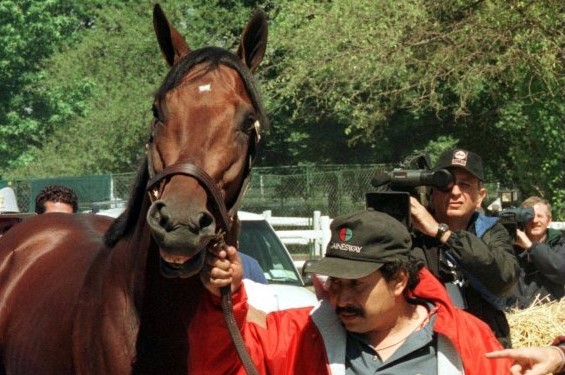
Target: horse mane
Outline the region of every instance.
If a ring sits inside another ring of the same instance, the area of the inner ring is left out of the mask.
[[[148,163],[145,157],[139,168],[136,179],[132,187],[130,198],[128,201],[125,211],[114,221],[104,235],[104,241],[105,245],[111,248],[123,237],[130,237],[133,233],[137,225],[138,219],[145,219],[138,216],[142,209],[143,202],[147,195],[147,191],[146,186],[149,180]]]
[[[250,99],[257,112],[257,119],[263,129],[268,129],[268,121],[259,92],[255,84],[255,80],[250,70],[244,66],[236,55],[224,49],[216,47],[206,47],[192,51],[170,69],[163,82],[155,94],[155,98],[159,101],[164,100],[166,93],[181,84],[186,73],[196,65],[204,63],[209,65],[202,74],[217,68],[221,65],[225,65],[237,71],[243,81]],[[145,219],[139,217],[143,207],[143,203],[147,196],[146,186],[149,179],[148,162],[145,157],[139,168],[126,209],[112,224],[105,234],[103,239],[107,247],[113,247],[120,239],[132,236],[139,221]]]

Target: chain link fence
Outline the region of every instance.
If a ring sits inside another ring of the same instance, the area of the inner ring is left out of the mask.
[[[332,217],[363,208],[365,203],[365,194],[373,189],[370,183],[375,174],[388,170],[391,166],[379,164],[375,165],[344,166],[334,165],[319,167],[306,166],[302,167],[263,168],[254,169],[254,175],[252,184],[245,198],[242,209],[253,212],[272,211],[273,216],[311,217],[314,210],[319,211],[324,215]]]
[[[69,176],[35,179],[31,179],[8,181],[4,181],[0,180],[0,188],[7,186],[11,187],[14,191],[17,199],[18,206],[21,212],[33,212],[35,208],[35,197],[42,188],[49,185],[64,185],[74,190],[78,197],[79,201],[79,211],[82,212],[115,207],[124,203],[129,198],[130,192],[130,187],[133,182],[135,177],[135,173],[124,173],[122,174],[113,174],[82,176]]]
[[[242,210],[259,213],[269,209],[273,216],[292,217],[311,217],[314,211],[320,211],[322,215],[333,217],[364,208],[365,202],[365,193],[376,190],[371,185],[371,179],[379,173],[393,170],[393,166],[384,164],[374,164],[372,165],[338,165],[254,168],[252,182],[243,202]],[[135,173],[120,174],[21,180],[7,182],[0,180],[0,187],[8,185],[12,187],[16,194],[21,212],[33,211],[35,194],[40,188],[49,184],[60,184],[68,186],[77,192],[80,211],[86,211],[111,208],[122,205],[129,198],[132,184],[135,178]],[[497,194],[496,184],[486,184],[490,196],[484,201],[489,202],[495,199]]]
[[[245,197],[242,209],[253,212],[271,210],[274,216],[289,216],[310,217],[315,209],[324,215],[334,216],[363,207],[365,193],[371,189],[370,180],[376,173],[387,170],[387,165],[367,165],[351,166],[329,165],[320,167],[279,167],[255,168],[251,185]],[[81,211],[111,208],[121,204],[129,198],[131,187],[136,176],[133,172],[112,175],[68,177],[6,181],[0,181],[0,186],[11,186],[16,194],[20,211],[33,211],[35,195],[43,187],[50,184],[61,184],[74,189],[79,198],[79,206]]]

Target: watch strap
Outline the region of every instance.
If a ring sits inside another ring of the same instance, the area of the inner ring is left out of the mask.
[[[449,227],[448,225],[444,223],[440,223],[438,227],[438,229],[435,236],[436,239],[440,240],[443,235],[448,231],[449,231]]]

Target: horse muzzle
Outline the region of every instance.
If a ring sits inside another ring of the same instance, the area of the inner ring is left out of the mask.
[[[165,277],[189,277],[199,272],[203,265],[207,246],[216,236],[215,231],[216,227],[214,218],[208,212],[198,212],[192,215],[175,216],[163,201],[155,201],[147,213],[147,222],[151,230],[152,235],[160,250],[161,270]]]

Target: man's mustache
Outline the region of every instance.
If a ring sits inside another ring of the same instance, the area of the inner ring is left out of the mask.
[[[346,307],[337,306],[335,309],[336,314],[338,315],[342,313],[350,314],[354,314],[362,317],[364,316],[364,312],[361,308],[353,306],[344,306]]]

